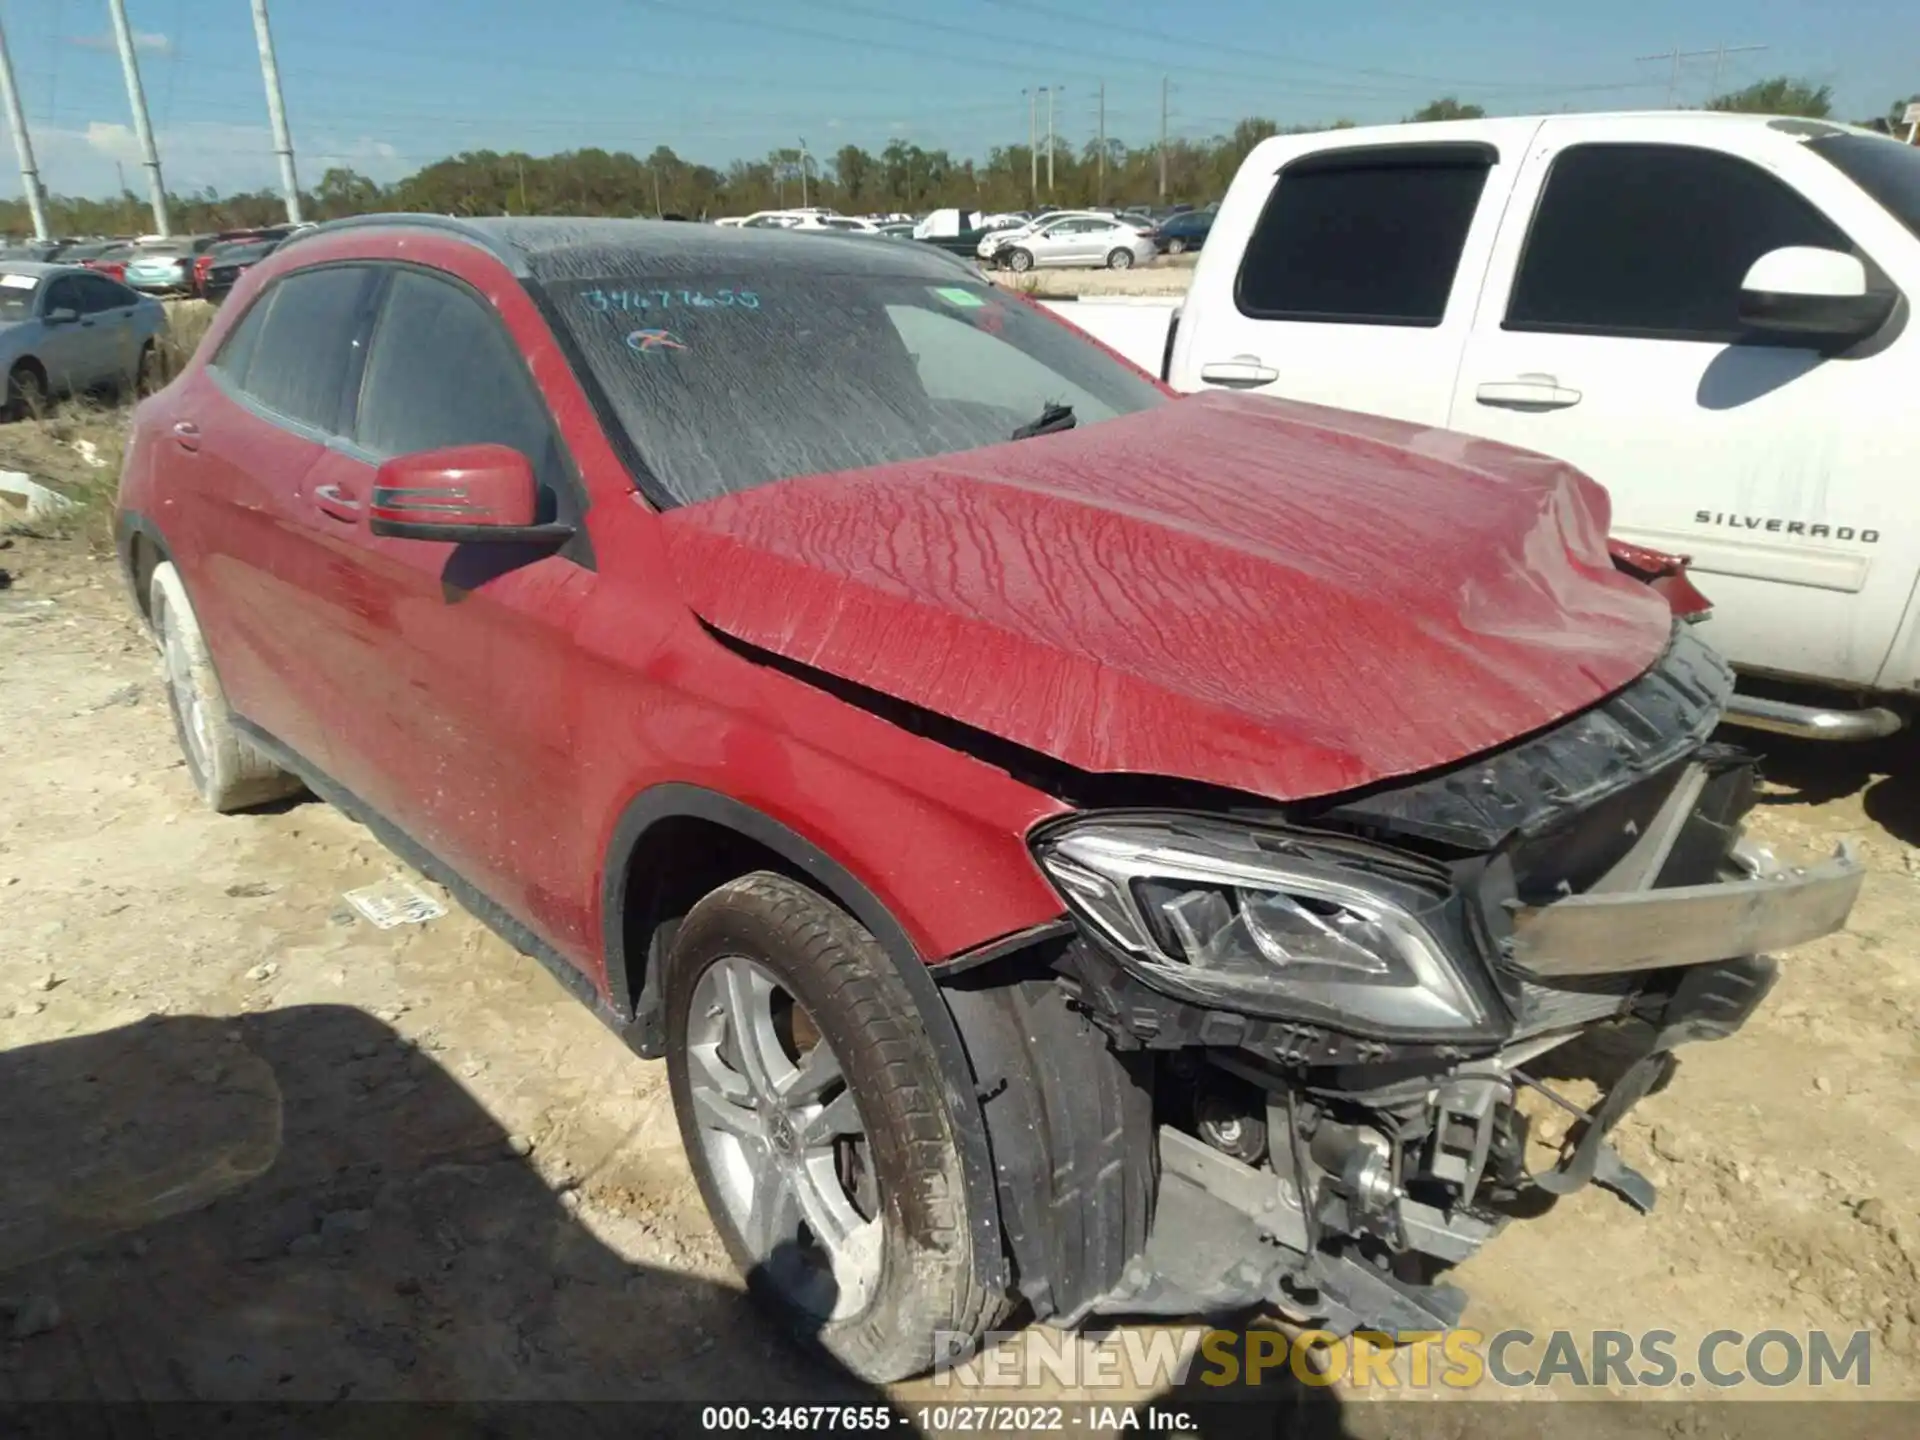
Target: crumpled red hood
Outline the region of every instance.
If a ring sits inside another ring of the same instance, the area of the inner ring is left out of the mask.
[[[1209,392],[1072,432],[909,463],[795,479],[668,512],[663,521],[680,590],[695,613],[723,633],[1093,772],[1135,772],[1209,782],[1283,801],[1332,794],[1470,757],[1587,706],[1637,677],[1665,648],[1672,619],[1665,599],[1615,569],[1607,549],[1608,500],[1598,485],[1561,463],[1484,440],[1270,398]]]

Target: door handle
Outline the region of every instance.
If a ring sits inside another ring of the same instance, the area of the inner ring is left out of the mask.
[[[358,523],[361,508],[359,502],[347,495],[339,484],[328,484],[315,487],[311,493],[317,508],[332,518],[351,523]]]
[[[1476,401],[1482,405],[1526,411],[1541,411],[1571,407],[1581,402],[1582,391],[1560,386],[1555,376],[1530,372],[1512,380],[1483,382],[1476,388]]]
[[[171,432],[179,447],[190,452],[197,452],[200,447],[201,433],[197,425],[190,421],[184,420],[175,423],[171,428]]]
[[[1258,356],[1242,354],[1226,361],[1211,362],[1202,366],[1198,374],[1202,382],[1227,388],[1253,388],[1268,384],[1278,379],[1278,370],[1263,364]]]

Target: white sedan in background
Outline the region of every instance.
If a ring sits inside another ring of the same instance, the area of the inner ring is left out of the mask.
[[[976,250],[982,261],[1022,273],[1036,267],[1100,267],[1123,270],[1152,260],[1157,248],[1133,226],[1111,216],[1094,214],[1051,215],[1028,227],[984,236]]]

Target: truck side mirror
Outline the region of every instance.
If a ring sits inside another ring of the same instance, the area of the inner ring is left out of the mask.
[[[1810,341],[1852,341],[1865,338],[1884,325],[1898,298],[1893,290],[1870,290],[1866,267],[1858,257],[1842,251],[1810,246],[1789,246],[1765,253],[1754,262],[1743,281],[1739,309],[1740,320],[1755,331],[1784,336],[1801,336]]]

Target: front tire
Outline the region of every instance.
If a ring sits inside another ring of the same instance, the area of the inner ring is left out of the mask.
[[[1008,252],[1006,260],[1009,269],[1017,273],[1026,273],[1032,269],[1034,263],[1032,253],[1017,247]]]
[[[720,887],[694,906],[675,936],[664,977],[669,1079],[682,1137],[709,1213],[749,1286],[804,1342],[818,1345],[860,1378],[882,1384],[922,1373],[934,1363],[936,1331],[977,1339],[1003,1311],[1003,1298],[977,1286],[963,1166],[934,1051],[905,983],[878,942],[847,914],[792,879],[760,871]]]
[[[1106,260],[1106,268],[1113,270],[1124,270],[1129,269],[1133,266],[1134,258],[1130,250],[1123,248],[1115,248],[1108,256]]]
[[[231,813],[300,793],[302,783],[273,763],[236,729],[200,628],[176,568],[170,561],[157,565],[149,582],[149,610],[154,636],[161,653],[167,695],[188,774],[205,805],[219,813]]]
[[[1171,256],[1177,256],[1183,254],[1187,248],[1185,239],[1175,237],[1167,241],[1165,253]]]

